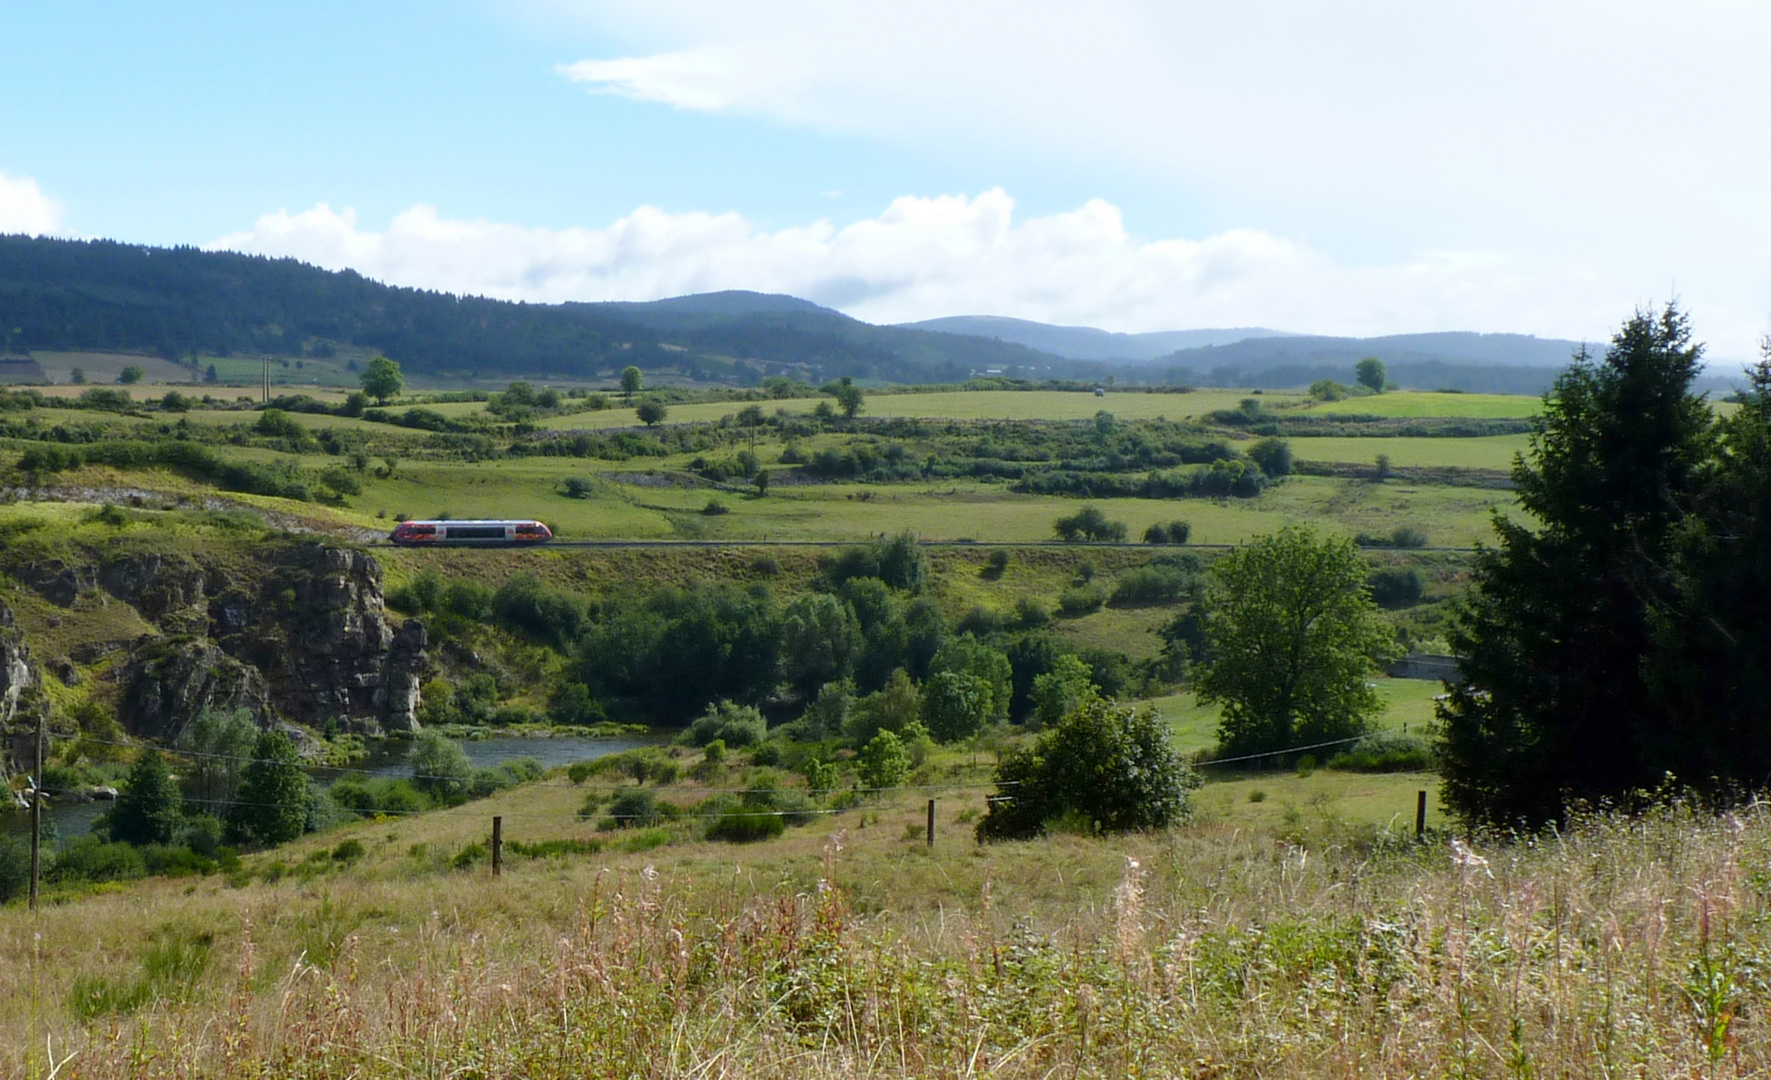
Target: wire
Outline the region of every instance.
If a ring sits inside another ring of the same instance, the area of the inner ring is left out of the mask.
[[[1192,762],[1195,767],[1223,764],[1276,756],[1359,741],[1367,737],[1364,735],[1355,736],[1261,753]]]

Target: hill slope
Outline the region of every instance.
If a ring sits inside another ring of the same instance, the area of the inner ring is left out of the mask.
[[[907,328],[996,339],[1075,360],[1118,361],[1139,361],[1152,360],[1182,350],[1233,343],[1249,339],[1291,336],[1283,332],[1259,328],[1203,329],[1128,334],[1111,332],[1089,327],[1052,325],[1028,320],[990,316],[957,316],[900,324]]]

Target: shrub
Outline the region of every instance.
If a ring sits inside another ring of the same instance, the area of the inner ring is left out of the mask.
[[[786,822],[779,813],[740,806],[725,810],[710,821],[706,834],[709,839],[738,843],[756,842],[776,838],[785,831]]]
[[[72,839],[57,853],[49,869],[48,876],[53,882],[90,881],[96,882],[126,880],[142,877],[146,874],[146,864],[140,851],[130,844],[118,841],[106,842],[91,834]]]
[[[1424,592],[1424,582],[1420,571],[1414,567],[1402,568],[1389,567],[1378,569],[1371,574],[1367,582],[1374,602],[1383,608],[1393,609],[1411,606],[1420,602]]]
[[[1004,573],[1011,560],[1011,553],[1006,548],[998,548],[991,551],[986,558],[985,568],[989,574],[999,577]]]
[[[336,845],[331,852],[331,857],[334,861],[342,863],[350,863],[362,858],[366,852],[365,847],[359,839],[349,838]]]
[[[738,705],[728,700],[711,705],[702,715],[693,721],[681,738],[692,746],[705,746],[717,738],[730,748],[746,747],[763,740],[767,734],[767,723],[755,707]]]
[[[336,782],[327,789],[327,794],[335,805],[345,811],[365,817],[371,817],[381,814],[415,813],[432,807],[431,800],[408,779],[385,777],[347,777]]]
[[[1293,457],[1290,443],[1282,439],[1269,437],[1258,440],[1248,449],[1247,456],[1256,463],[1267,477],[1276,478],[1289,475],[1292,471]]]
[[[435,732],[422,732],[408,760],[413,772],[412,783],[421,792],[441,802],[449,802],[465,796],[470,788],[474,773],[472,764],[465,752],[457,743]]]
[[[1090,584],[1067,589],[1060,595],[1058,607],[1061,614],[1069,618],[1078,618],[1099,610],[1104,606],[1108,597],[1107,591],[1099,585]]]
[[[1121,522],[1110,521],[1098,507],[1090,505],[1082,508],[1074,514],[1057,519],[1054,523],[1054,531],[1059,538],[1067,542],[1123,542],[1127,535],[1127,527]]]
[[[718,516],[730,513],[730,508],[725,504],[716,499],[710,499],[701,510],[700,513],[706,516]]]
[[[1372,773],[1426,770],[1432,767],[1434,756],[1431,746],[1425,738],[1417,735],[1392,732],[1383,732],[1368,736],[1330,758],[1326,764],[1327,768],[1345,771]]]
[[[1118,832],[1165,827],[1181,820],[1187,812],[1190,792],[1199,785],[1198,777],[1171,749],[1167,726],[1153,709],[1137,711],[1092,696],[1040,737],[1031,748],[1009,754],[997,769],[998,792],[976,830],[981,841],[1037,837],[1055,820],[1068,817],[1086,822],[1091,831]]]
[[[30,858],[28,845],[14,838],[0,836],[0,905],[28,891],[30,877]]]
[[[1127,571],[1116,579],[1110,602],[1117,607],[1172,603],[1180,599],[1194,580],[1193,575],[1177,566],[1152,564]]]
[[[863,748],[856,762],[857,773],[864,787],[877,790],[898,787],[907,778],[910,766],[909,755],[902,740],[894,732],[882,730],[873,736]]]
[[[664,821],[671,814],[651,789],[635,788],[618,793],[610,803],[607,815],[599,825],[600,828],[642,828],[654,826]]]

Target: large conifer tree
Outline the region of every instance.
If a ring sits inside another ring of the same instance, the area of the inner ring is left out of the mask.
[[[1527,454],[1513,469],[1520,501],[1538,527],[1496,517],[1499,546],[1478,554],[1471,597],[1454,636],[1462,673],[1441,708],[1443,792],[1450,809],[1470,822],[1535,825],[1560,818],[1570,800],[1619,798],[1658,785],[1666,772],[1679,769],[1682,749],[1669,704],[1660,645],[1668,616],[1680,608],[1675,564],[1706,463],[1714,460],[1711,410],[1690,388],[1701,361],[1684,314],[1670,305],[1660,313],[1640,312],[1623,325],[1601,362],[1581,354],[1550,391]]]

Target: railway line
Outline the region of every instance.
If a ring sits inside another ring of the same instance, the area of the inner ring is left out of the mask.
[[[846,540],[551,540],[543,544],[497,545],[498,551],[516,548],[575,549],[720,549],[797,547],[802,548],[844,548],[867,542],[865,538]],[[918,542],[925,548],[987,549],[997,548],[1114,549],[1135,549],[1158,553],[1170,553],[1188,550],[1232,550],[1242,545],[1222,543],[1189,543],[1185,545],[1156,545],[1138,542],[1033,541],[927,540]],[[468,545],[396,545],[384,539],[367,543],[370,548],[399,548],[410,551],[437,550],[460,550]],[[1430,546],[1418,548],[1372,548],[1366,550],[1472,554],[1478,549]],[[474,545],[483,548],[495,545]]]

